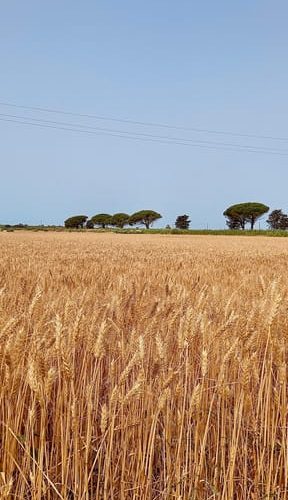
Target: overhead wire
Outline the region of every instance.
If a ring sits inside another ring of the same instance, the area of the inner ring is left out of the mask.
[[[28,119],[29,121],[60,126],[77,128],[90,131],[105,132],[113,134],[120,134],[124,136],[129,135],[141,138],[156,139],[167,141],[179,144],[180,143],[203,144],[203,145],[221,147],[219,146],[238,148],[245,150],[250,150],[250,149],[261,152],[271,152],[275,153],[288,154],[288,151],[284,150],[279,150],[275,148],[267,148],[264,146],[252,146],[239,144],[218,142],[203,140],[196,140],[188,138],[158,135],[140,132],[136,132],[123,130],[98,127],[84,125],[77,123],[73,123],[29,117],[17,115],[0,113],[0,117],[24,120],[24,121]]]
[[[40,122],[36,119],[30,119],[36,121],[29,121],[29,118],[26,119],[21,118],[15,119],[16,118],[0,117],[0,121],[5,122],[50,129],[63,130],[74,132],[79,132],[83,134],[104,135],[138,141],[162,143],[163,144],[174,144],[182,146],[195,147],[210,150],[217,150],[232,151],[254,153],[267,154],[283,156],[288,156],[288,153],[282,151],[254,149],[251,147],[242,147],[234,146],[213,145],[213,143],[205,145],[195,141],[195,143],[185,141],[185,139],[181,140],[173,140],[150,137],[145,137],[134,135],[129,135],[129,132],[125,131],[107,131],[107,129],[96,128],[91,130],[83,128],[75,128],[72,123],[71,126],[60,126],[61,121],[58,125],[54,125],[49,121]]]
[[[112,117],[101,115],[62,110],[54,108],[27,105],[11,103],[4,101],[0,101],[0,106],[4,106],[8,107],[48,113],[68,115],[97,120],[116,122],[149,127],[155,127],[178,130],[200,133],[215,134],[258,139],[282,141],[288,142],[288,137],[283,137],[259,134],[243,133],[205,128],[191,127],[146,121]]]

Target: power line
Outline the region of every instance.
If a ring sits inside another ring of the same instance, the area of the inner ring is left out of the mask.
[[[25,120],[47,124],[58,125],[66,127],[80,128],[86,130],[92,130],[100,132],[106,132],[133,136],[141,138],[147,138],[158,139],[173,142],[182,143],[202,144],[212,146],[236,147],[245,150],[258,150],[261,152],[275,152],[283,154],[288,154],[288,150],[279,150],[275,148],[270,148],[230,143],[219,142],[203,140],[195,140],[187,138],[166,136],[128,131],[123,130],[89,126],[76,123],[63,122],[23,116],[0,113],[1,117]]]
[[[271,150],[272,151],[260,150],[255,150],[251,148],[241,149],[237,147],[227,147],[219,146],[221,147],[198,144],[196,141],[194,144],[190,142],[184,142],[169,140],[140,137],[128,135],[124,135],[120,133],[116,133],[101,131],[81,129],[70,127],[60,126],[54,125],[50,125],[46,123],[39,123],[7,118],[1,118],[0,116],[0,121],[4,122],[15,123],[21,125],[25,125],[51,129],[62,130],[74,132],[79,132],[85,134],[100,135],[104,135],[138,141],[143,142],[153,142],[165,144],[195,147],[203,149],[212,150],[223,150],[229,152],[241,152],[269,154],[273,155],[284,156],[288,156],[288,153],[283,153]]]
[[[11,119],[1,118],[0,116],[0,121],[9,122],[18,124],[23,125],[29,125],[44,128],[69,131],[95,135],[105,135],[127,139],[136,140],[136,141],[153,142],[165,144],[172,144],[188,146],[193,146],[194,145],[188,143],[176,142],[160,140],[150,138],[144,138],[126,135],[123,135],[115,133],[104,132],[98,131],[98,132],[90,130],[80,129],[68,127],[63,127],[26,121],[22,121]],[[205,149],[218,150],[214,147],[204,146],[198,146]]]
[[[148,122],[123,118],[108,117],[103,115],[98,115],[85,113],[81,113],[37,106],[31,106],[9,103],[4,101],[0,101],[0,106],[3,106],[15,108],[41,112],[67,115],[98,120],[115,122],[150,127],[154,127],[178,130],[200,133],[215,134],[249,138],[280,141],[288,141],[288,137],[281,137],[266,135],[238,133],[234,132],[220,130],[201,128],[180,126],[161,123],[153,122]]]

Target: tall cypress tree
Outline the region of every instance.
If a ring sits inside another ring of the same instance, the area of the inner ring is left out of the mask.
[[[178,216],[175,223],[175,227],[178,229],[183,229],[181,230],[189,229],[189,227],[191,222],[188,215],[185,214],[183,215]]]

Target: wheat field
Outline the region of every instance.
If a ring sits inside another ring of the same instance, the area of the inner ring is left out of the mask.
[[[0,233],[0,499],[103,499],[107,500],[142,499],[210,500],[257,499],[288,499],[287,345],[288,339],[288,244],[285,239],[237,237],[99,234],[83,233]]]

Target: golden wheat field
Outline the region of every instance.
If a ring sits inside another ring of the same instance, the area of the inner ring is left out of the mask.
[[[288,340],[288,242],[285,238],[189,236],[14,232],[0,234],[0,395],[0,498],[41,500],[62,499],[148,500],[165,499],[187,500],[286,499],[288,494],[287,346]]]

